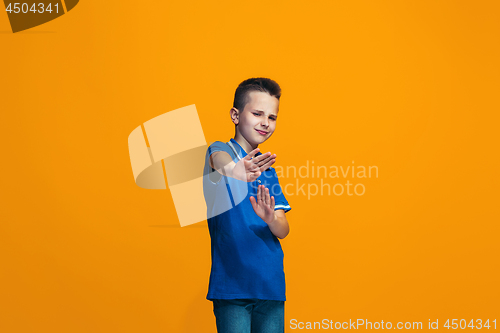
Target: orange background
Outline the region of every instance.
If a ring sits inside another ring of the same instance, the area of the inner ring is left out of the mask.
[[[315,165],[377,165],[380,177],[363,180],[367,192],[362,196],[287,196],[292,209],[287,215],[292,232],[283,241],[287,284],[286,327],[292,318],[302,322],[323,320],[422,321],[426,330],[428,320],[465,319],[499,319],[499,216],[498,205],[499,171],[498,137],[500,29],[498,1],[432,1],[320,1],[185,2],[175,1],[136,2],[83,0],[67,15],[25,32],[12,35],[6,13],[0,13],[1,62],[2,172],[0,243],[0,332],[216,332],[211,302],[205,300],[210,267],[210,240],[205,221],[180,229],[169,190],[144,190],[134,184],[127,146],[128,134],[143,122],[179,107],[196,104],[207,141],[228,140],[234,134],[229,114],[236,86],[247,77],[273,77],[283,88],[277,132],[261,148],[277,153],[277,165],[298,167],[314,160]]]

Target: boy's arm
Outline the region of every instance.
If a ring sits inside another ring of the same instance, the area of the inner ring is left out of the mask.
[[[219,151],[212,153],[209,158],[209,163],[212,168],[216,170],[220,173],[226,176],[232,177],[232,172],[236,163],[234,163],[229,154],[223,151]]]
[[[268,225],[272,233],[277,237],[281,239],[285,238],[288,235],[289,231],[289,226],[284,210],[280,209],[275,211],[275,216],[274,220],[270,223],[268,223]]]
[[[222,174],[229,177],[248,182],[253,181],[259,177],[261,173],[271,166],[275,161],[276,155],[269,152],[255,157],[260,148],[256,148],[241,160],[235,163],[227,152],[219,151],[212,153],[209,158],[209,163],[212,168],[215,169]]]
[[[283,209],[274,210],[275,206],[275,201],[274,196],[269,196],[269,189],[263,185],[259,185],[256,198],[252,196],[250,198],[251,203],[254,210],[257,215],[264,220],[270,229],[273,234],[277,237],[281,239],[285,238],[289,232],[289,225]]]

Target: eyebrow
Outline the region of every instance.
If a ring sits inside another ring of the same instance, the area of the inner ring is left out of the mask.
[[[262,110],[253,109],[253,111],[261,112],[264,113],[264,111]],[[271,116],[273,116],[277,117],[277,114],[271,114]]]

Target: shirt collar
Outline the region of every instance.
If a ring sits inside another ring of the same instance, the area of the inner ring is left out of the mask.
[[[243,158],[248,155],[245,151],[240,145],[237,141],[232,138],[231,137],[230,141],[236,149],[238,154],[240,158]],[[263,154],[259,151],[256,155],[257,156]]]

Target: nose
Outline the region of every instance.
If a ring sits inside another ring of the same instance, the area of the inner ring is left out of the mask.
[[[261,120],[261,124],[263,127],[267,127],[269,126],[269,122],[267,118],[268,117],[263,117],[262,122]]]

